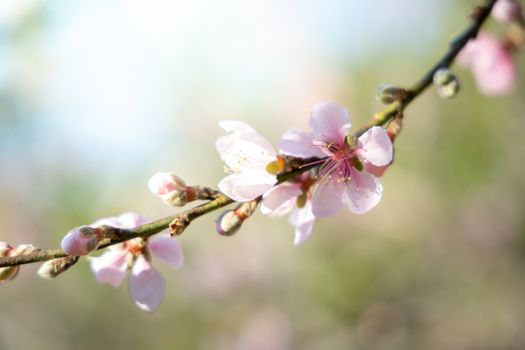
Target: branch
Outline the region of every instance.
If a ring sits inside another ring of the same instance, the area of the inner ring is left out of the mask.
[[[481,27],[489,15],[497,0],[486,0],[483,6],[477,7],[472,17],[472,23],[450,43],[448,51],[444,55],[435,65],[398,100],[390,104],[381,112],[375,114],[370,122],[356,132],[352,137],[355,140],[373,126],[384,126],[402,113],[404,109],[428,87],[432,82],[435,72],[441,68],[449,68],[459,53],[469,40],[476,37]],[[132,229],[121,229],[108,226],[105,227],[105,238],[101,242],[97,249],[100,249],[138,237],[148,237],[170,228],[173,235],[180,235],[194,219],[235,202],[223,194],[210,190],[208,197],[200,199],[210,199],[207,203],[168,217],[156,220]],[[59,249],[45,249],[35,248],[29,253],[17,256],[0,258],[0,268],[49,260],[69,256]],[[322,159],[311,158],[300,162],[290,169],[278,175],[278,183],[290,180],[307,171],[323,164]]]
[[[193,220],[203,215],[235,202],[223,194],[219,194],[215,199],[201,205],[182,212],[175,215],[160,219],[151,222],[137,227],[133,229],[121,229],[107,226],[108,230],[106,234],[107,238],[102,241],[97,250],[138,237],[148,237],[167,229],[174,223],[178,223],[178,232],[175,234],[180,234]],[[69,256],[60,249],[45,249],[35,248],[31,253],[10,257],[6,257],[0,258],[0,267],[12,266],[44,261]]]
[[[386,124],[392,120],[396,115],[401,114],[406,107],[428,87],[432,84],[434,74],[441,68],[449,68],[452,64],[459,53],[465,47],[469,40],[476,37],[481,27],[490,14],[493,7],[497,0],[486,0],[483,6],[476,7],[472,17],[472,23],[461,33],[450,42],[448,51],[442,57],[420,80],[413,85],[401,99],[390,104],[381,112],[374,115],[372,119],[367,125],[355,132],[352,138],[356,139],[374,126],[381,126]]]

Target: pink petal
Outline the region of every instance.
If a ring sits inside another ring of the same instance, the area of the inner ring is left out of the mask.
[[[315,217],[326,217],[331,216],[337,213],[343,205],[342,196],[346,186],[344,182],[340,182],[330,179],[326,179],[326,182],[317,185],[312,196],[312,210]]]
[[[365,171],[359,172],[356,170],[352,170],[351,179],[346,188],[343,195],[343,200],[351,212],[357,214],[362,214],[367,212],[377,205],[382,197],[383,189],[382,185],[377,180],[374,176]]]
[[[182,248],[180,241],[177,237],[172,237],[167,234],[158,234],[149,240],[148,247],[155,257],[163,260],[168,263],[172,267],[177,268],[182,265],[184,260]]]
[[[327,138],[331,141],[340,144],[344,143],[344,138],[349,132],[351,125],[350,118],[346,109],[332,102],[322,102],[315,105],[314,106],[311,113],[309,124],[316,136],[322,136]]]
[[[245,202],[256,198],[272,188],[277,181],[276,177],[269,174],[266,177],[256,173],[252,174],[248,173],[242,173],[240,174],[236,174],[230,175],[224,178],[219,182],[218,186],[221,191],[233,200],[241,202]]]
[[[306,158],[313,157],[317,157],[321,158],[325,156],[325,153],[320,150],[319,147],[313,144],[314,135],[311,133],[307,133],[302,131],[296,130],[290,130],[283,135],[280,141],[278,146],[280,153],[297,157]]]
[[[504,46],[500,41],[491,35],[480,31],[476,39],[471,39],[462,52],[462,62],[467,64],[471,69],[478,88],[483,93],[490,96],[501,95],[512,91],[515,85],[516,73],[516,67],[510,52]]]
[[[298,245],[304,243],[311,235],[313,227],[315,221],[315,217],[312,211],[312,206],[310,201],[307,201],[304,207],[300,209],[296,208],[292,213],[289,218],[290,224],[295,227],[294,245]]]
[[[509,23],[520,18],[521,14],[521,8],[519,4],[514,0],[498,0],[494,6],[491,13],[492,17],[501,22],[505,23]]]
[[[152,193],[158,196],[163,196],[170,193],[184,191],[186,187],[186,185],[183,180],[174,174],[166,172],[158,172],[150,178],[148,183],[148,187]]]
[[[291,183],[282,183],[272,188],[264,194],[263,199],[261,205],[261,212],[264,214],[272,214],[275,216],[287,215],[294,206],[294,202],[297,196],[301,195],[302,191],[299,184]]]
[[[479,57],[472,66],[472,71],[477,85],[480,91],[486,95],[490,96],[494,96],[506,94],[512,91],[515,87],[516,75],[516,66],[510,54],[505,49],[501,48],[497,51],[493,51],[491,56],[487,54]]]
[[[128,269],[127,262],[127,250],[107,250],[105,253],[98,257],[88,257],[91,269],[94,274],[96,279],[99,284],[107,283],[115,287],[119,286],[125,277]]]
[[[128,212],[129,213],[125,213],[118,216],[118,220],[119,224],[117,227],[131,229],[142,225],[150,221],[150,220],[145,217],[141,215],[136,213]]]
[[[365,171],[375,176],[375,177],[379,177],[383,176],[383,175],[389,167],[389,165],[383,166],[375,166],[369,163],[365,162],[364,167],[365,165]]]
[[[364,160],[376,166],[384,166],[391,163],[393,155],[393,148],[392,143],[385,129],[378,126],[376,126],[371,128],[359,137],[356,153]]]
[[[136,261],[132,269],[129,281],[129,291],[131,297],[139,308],[145,311],[151,312],[155,311],[162,301],[165,289],[165,281],[159,271],[152,267],[152,266],[149,262],[145,260],[143,256],[139,256]]]

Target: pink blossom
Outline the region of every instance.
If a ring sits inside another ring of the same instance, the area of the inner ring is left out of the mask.
[[[267,168],[268,164],[276,161],[276,152],[270,143],[247,124],[239,121],[223,121],[218,124],[229,133],[219,138],[216,143],[216,147],[222,159],[226,164],[227,170],[230,174],[220,181],[219,185],[219,189],[229,197],[236,201],[245,202],[256,198],[272,188],[277,181],[276,175],[268,172]]]
[[[519,19],[522,16],[521,7],[517,1],[513,0],[498,0],[495,4],[492,10],[491,15],[497,20],[504,23],[509,23]]]
[[[299,245],[308,239],[312,233],[315,217],[312,212],[311,197],[311,192],[309,190],[313,182],[309,174],[304,174],[292,182],[285,182],[274,187],[265,193],[261,205],[261,210],[264,214],[268,214],[272,216],[282,216],[290,214],[289,219],[290,224],[295,228],[295,233],[294,244]]]
[[[188,189],[184,181],[173,173],[159,172],[152,176],[148,183],[148,186],[151,192],[163,200],[166,204],[176,206],[184,206],[188,201]]]
[[[88,226],[82,226],[75,228],[68,232],[61,242],[61,247],[64,252],[69,255],[76,256],[82,256],[88,254],[97,248],[99,241],[103,238],[99,231],[92,227]]]
[[[498,40],[489,34],[480,32],[476,38],[470,40],[460,53],[458,57],[458,63],[471,69],[473,75],[479,90],[483,93],[490,96],[500,95],[508,93],[513,90],[515,85],[516,67],[511,54],[507,48]]]
[[[105,253],[97,257],[89,257],[91,268],[98,283],[107,283],[115,287],[121,284],[130,269],[129,292],[131,297],[139,308],[145,311],[154,311],[159,305],[163,297],[165,288],[165,282],[159,271],[152,266],[150,261],[152,255],[166,262],[172,267],[177,268],[183,264],[183,254],[179,239],[171,237],[167,234],[158,234],[148,240],[143,238],[137,238],[109,247]],[[101,225],[110,225],[115,227],[131,229],[147,222],[142,216],[132,213],[127,213],[116,217],[99,220],[96,224]]]
[[[385,130],[380,127],[372,127],[357,139],[357,144],[353,147],[346,144],[345,137],[349,132],[351,125],[348,113],[344,108],[332,102],[317,103],[313,108],[309,123],[313,133],[306,133],[295,130],[284,135],[280,143],[281,152],[294,156],[317,156],[324,155],[323,164],[320,170],[319,179],[312,196],[312,212],[315,217],[325,217],[335,214],[345,203],[351,212],[358,214],[366,213],[379,203],[382,196],[383,188],[374,175],[382,173],[392,160],[393,152],[392,143]]]

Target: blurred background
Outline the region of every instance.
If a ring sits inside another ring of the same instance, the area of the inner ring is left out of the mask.
[[[186,261],[179,271],[158,263],[167,281],[165,300],[154,314],[143,313],[129,300],[126,283],[117,289],[96,283],[84,259],[69,272],[50,282],[36,277],[37,264],[24,266],[16,280],[0,287],[0,349],[330,349],[525,349],[525,166],[524,57],[517,57],[521,81],[513,95],[491,99],[478,94],[469,71],[457,69],[464,90],[456,99],[444,101],[429,90],[406,110],[405,128],[396,143],[396,161],[382,179],[386,191],[377,209],[361,217],[342,210],[337,217],[317,221],[312,238],[300,247],[293,247],[293,230],[286,219],[270,219],[259,214],[245,223],[241,232],[228,239],[215,234],[213,214],[194,222],[182,237]],[[109,0],[1,0],[0,9],[0,240],[11,244],[32,243],[41,247],[56,247],[69,228],[132,210],[155,219],[175,213],[147,191],[147,179],[157,171],[173,171],[191,184],[215,186],[224,173],[213,143],[222,133],[216,122],[225,119],[244,120],[275,143],[289,127],[306,129],[311,105],[329,99],[348,107],[354,126],[363,125],[382,106],[374,100],[376,86],[383,83],[409,85],[421,76],[445,50],[449,40],[465,26],[472,1],[435,0],[361,1],[327,0],[218,0]],[[486,28],[499,33],[504,28],[492,21]]]

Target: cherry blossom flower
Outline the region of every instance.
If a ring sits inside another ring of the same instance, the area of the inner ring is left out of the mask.
[[[118,287],[131,269],[131,273],[128,284],[130,296],[138,307],[145,311],[154,311],[159,305],[163,297],[165,288],[165,281],[159,271],[151,265],[151,255],[165,261],[172,267],[177,268],[183,264],[183,255],[181,245],[177,238],[173,238],[166,234],[158,234],[149,239],[137,238],[109,247],[105,253],[97,257],[89,257],[90,265],[96,279],[99,284],[107,283],[114,287]],[[99,220],[92,226],[105,225],[130,229],[144,224],[148,221],[138,214],[128,213],[116,217]]]
[[[325,217],[333,215],[345,204],[351,212],[358,214],[366,213],[379,203],[384,189],[374,174],[381,175],[392,160],[393,152],[392,142],[383,128],[379,127],[372,127],[358,138],[356,145],[352,147],[346,144],[345,139],[351,127],[350,118],[346,109],[332,102],[317,103],[313,108],[309,123],[313,133],[306,133],[294,130],[285,134],[279,145],[282,152],[287,155],[306,157],[323,157],[318,180],[311,199],[312,212],[315,217]]]
[[[511,92],[515,85],[516,67],[511,54],[504,44],[494,37],[486,33],[480,32],[476,38],[470,40],[460,53],[458,57],[458,63],[471,69],[473,75],[479,90],[486,95],[493,96],[505,94]]]
[[[219,189],[229,197],[236,201],[245,202],[256,198],[272,188],[277,181],[276,175],[269,172],[266,166],[276,160],[276,152],[270,143],[247,124],[239,121],[222,121],[218,124],[229,133],[219,138],[216,142],[216,147],[222,159],[226,164],[227,170],[230,174],[220,181],[219,185]]]
[[[310,188],[313,184],[313,180],[309,174],[302,174],[299,178],[292,182],[285,182],[274,187],[265,193],[261,205],[261,210],[264,214],[268,214],[272,216],[282,216],[290,214],[289,219],[290,224],[295,228],[295,232],[294,245],[299,245],[308,239],[312,233],[315,217],[312,211],[311,196]]]

